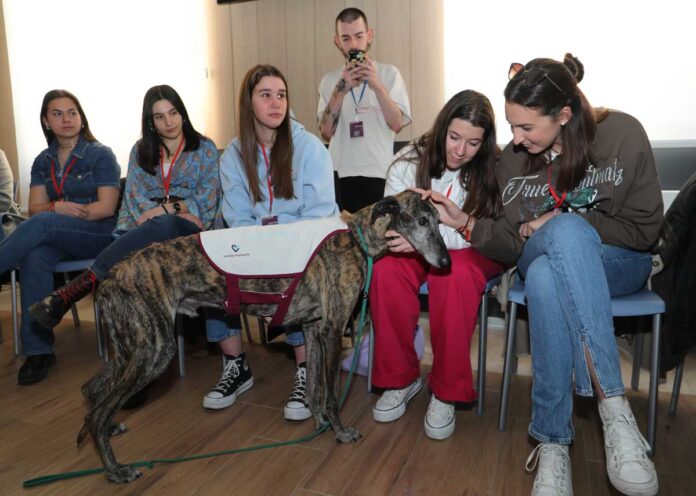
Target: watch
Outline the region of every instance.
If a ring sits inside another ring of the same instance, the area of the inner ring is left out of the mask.
[[[179,202],[174,202],[172,205],[174,209],[174,213],[178,215],[181,211],[181,206]]]

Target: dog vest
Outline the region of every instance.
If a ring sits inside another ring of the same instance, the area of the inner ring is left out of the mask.
[[[276,310],[268,326],[275,327],[281,325],[289,308],[296,289],[314,255],[318,252],[327,240],[337,233],[350,231],[347,225],[339,216],[301,221],[293,223],[262,226],[247,226],[218,230],[199,232],[199,243],[210,264],[219,272],[225,275],[226,280],[227,298],[224,305],[227,313],[231,315],[238,315],[241,311],[241,303],[250,304],[277,304]],[[288,287],[279,293],[271,293],[248,291],[241,291],[239,283],[241,279],[277,279],[288,278],[293,279]]]

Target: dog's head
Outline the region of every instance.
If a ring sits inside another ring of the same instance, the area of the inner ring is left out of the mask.
[[[428,263],[438,268],[448,268],[451,264],[451,259],[439,231],[439,219],[437,211],[428,201],[422,200],[420,194],[410,191],[406,191],[393,196],[388,196],[373,205],[370,214],[370,224],[377,235],[384,240],[387,230],[394,230],[409,241],[412,245],[425,259]]]

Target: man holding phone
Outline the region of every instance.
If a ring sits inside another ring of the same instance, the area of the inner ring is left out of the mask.
[[[352,213],[383,198],[386,172],[393,155],[394,136],[411,121],[409,99],[403,78],[395,66],[375,62],[367,54],[373,38],[373,31],[369,28],[365,14],[357,8],[346,8],[337,16],[335,24],[336,32],[334,42],[346,61],[344,66],[327,74],[322,78],[319,88],[318,116],[321,135],[327,141],[334,166],[339,178],[340,207]]]

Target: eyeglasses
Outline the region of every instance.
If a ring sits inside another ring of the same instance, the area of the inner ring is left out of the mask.
[[[550,77],[547,71],[536,68],[530,70],[525,68],[524,64],[518,63],[511,63],[508,73],[508,79],[511,80],[522,71],[522,74],[525,78],[525,84],[529,86],[536,86],[542,82],[545,79],[553,85],[558,91],[562,93],[564,97],[567,97],[565,91],[555,82]]]

